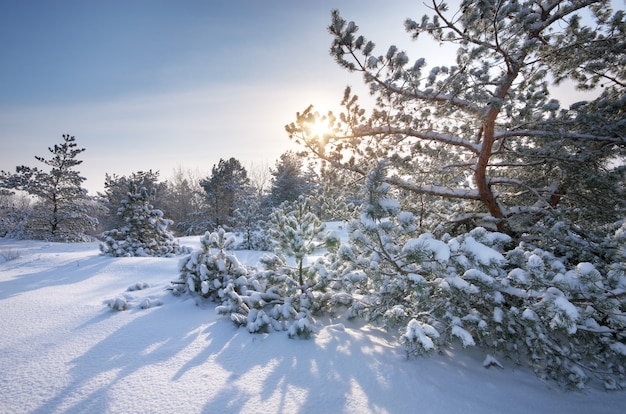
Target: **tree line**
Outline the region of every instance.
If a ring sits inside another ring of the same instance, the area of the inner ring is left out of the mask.
[[[2,171],[0,177],[0,236],[5,237],[65,241],[84,241],[94,237],[103,238],[105,233],[125,227],[125,211],[137,205],[149,205],[149,211],[157,210],[167,219],[168,229],[176,235],[198,235],[220,228],[241,232],[244,236],[244,248],[262,247],[262,238],[259,233],[272,209],[284,202],[296,200],[301,194],[322,199],[335,179],[326,179],[334,174],[327,169],[316,170],[300,155],[291,151],[283,153],[272,168],[257,172],[258,177],[251,177],[249,172],[236,158],[222,159],[212,167],[211,174],[203,178],[179,166],[170,179],[161,180],[159,171],[137,171],[127,175],[105,174],[104,191],[90,197],[82,186],[84,179],[78,169],[82,161],[78,158],[85,148],[79,148],[75,136],[63,135],[61,143],[49,148],[50,157],[35,156],[36,160],[48,167],[17,166],[14,173]],[[336,199],[332,203],[320,201],[317,213],[329,219],[342,218],[343,211],[347,211],[344,203]]]

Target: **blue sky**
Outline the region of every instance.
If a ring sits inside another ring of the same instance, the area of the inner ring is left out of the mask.
[[[48,147],[60,142],[63,133],[74,135],[79,145],[86,148],[79,171],[87,178],[85,186],[92,193],[102,190],[105,172],[123,175],[146,169],[159,170],[164,180],[178,167],[208,174],[220,158],[236,157],[245,165],[272,165],[284,151],[294,148],[284,131],[284,125],[295,120],[295,113],[313,104],[321,111],[335,107],[342,97],[344,87],[349,84],[366,94],[359,75],[346,73],[328,54],[331,38],[327,31],[331,9],[338,8],[347,19],[356,21],[366,36],[380,44],[381,49],[400,41],[411,44],[404,32],[403,22],[406,17],[420,18],[426,10],[419,1],[393,1],[391,5],[371,0],[260,1],[244,0],[219,1],[157,0],[96,1],[82,0],[32,1],[0,0],[0,169],[13,172],[16,165],[43,166],[34,159],[35,155],[49,157]]]

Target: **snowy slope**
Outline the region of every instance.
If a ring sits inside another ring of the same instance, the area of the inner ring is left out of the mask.
[[[482,367],[483,355],[475,351],[449,351],[450,355],[408,360],[392,335],[346,320],[325,320],[313,340],[292,340],[284,333],[253,335],[216,314],[212,304],[184,296],[176,298],[165,289],[177,276],[178,258],[115,258],[100,256],[97,244],[64,244],[0,239],[0,412],[5,413],[122,413],[280,413],[569,413],[624,413],[626,394],[591,390],[580,393],[568,392],[538,380],[530,371],[505,364],[504,369]],[[108,308],[102,302],[117,297],[124,298],[130,308],[119,313]],[[254,251],[236,254],[242,263],[255,264],[260,255]],[[180,243],[197,248],[198,238],[186,238]],[[4,261],[1,253],[19,253],[18,259]],[[146,289],[127,291],[129,286],[148,284]]]

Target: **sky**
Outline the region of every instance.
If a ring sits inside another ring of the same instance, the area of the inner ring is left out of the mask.
[[[337,111],[346,85],[366,101],[369,95],[360,75],[343,70],[328,53],[332,39],[327,30],[332,9],[338,9],[346,20],[354,20],[365,37],[378,45],[376,51],[383,54],[390,45],[396,45],[413,59],[424,57],[430,66],[454,64],[454,49],[443,47],[423,37],[417,42],[411,41],[402,24],[409,17],[418,20],[429,11],[423,1],[331,0],[300,1],[274,0],[54,0],[0,0],[0,169],[12,173],[18,165],[47,168],[33,157],[51,158],[48,148],[61,143],[63,133],[75,136],[79,147],[87,149],[78,157],[84,162],[77,168],[86,179],[84,186],[93,196],[104,187],[105,174],[129,175],[136,171],[159,170],[161,179],[168,179],[178,170],[193,172],[193,176],[207,177],[218,160],[235,157],[249,170],[272,167],[283,152],[300,148],[288,138],[283,126],[296,120],[296,114],[312,104],[318,112]],[[450,0],[453,10],[458,0]]]
[[[427,11],[420,1],[396,1],[385,4],[372,0],[260,1],[245,0],[217,1],[170,0],[96,1],[84,0],[32,1],[0,0],[0,170],[14,172],[17,165],[46,168],[33,157],[50,158],[49,147],[61,143],[63,133],[75,136],[79,147],[87,149],[78,157],[84,162],[77,168],[86,179],[84,186],[92,194],[102,190],[106,174],[128,175],[134,171],[157,170],[165,180],[180,168],[207,176],[220,159],[238,158],[244,166],[273,166],[283,152],[299,148],[289,140],[283,126],[295,120],[295,114],[312,104],[321,112],[337,108],[347,84],[363,95],[368,95],[360,75],[349,73],[337,65],[328,53],[332,39],[327,30],[332,9],[339,9],[345,19],[356,21],[364,35],[378,44],[382,54],[391,43],[416,48],[402,26],[407,17],[418,19]],[[431,50],[419,48],[427,54],[438,56],[437,45]]]

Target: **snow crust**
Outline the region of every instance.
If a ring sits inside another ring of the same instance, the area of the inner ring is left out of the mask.
[[[115,258],[99,255],[98,244],[75,244],[0,240],[0,251],[19,251],[16,259],[0,262],[0,413],[174,413],[409,413],[413,412],[438,413],[623,413],[624,392],[609,393],[591,388],[582,393],[570,392],[538,380],[534,374],[505,360],[495,362],[475,348],[445,350],[446,354],[408,360],[393,334],[356,321],[334,318],[318,319],[315,335],[310,340],[290,339],[286,332],[252,334],[217,313],[213,304],[188,296],[175,296],[167,289],[178,276],[178,258],[132,257]],[[241,263],[256,265],[261,255],[256,252],[236,252]],[[436,330],[423,326],[412,331],[426,343],[436,336]],[[199,238],[185,238],[180,244],[199,248]],[[470,333],[459,328],[454,333],[469,343]],[[126,308],[115,311],[108,303]],[[483,365],[496,365],[499,369],[486,369]],[[567,312],[568,304],[557,302]],[[626,346],[618,350],[626,355]]]

